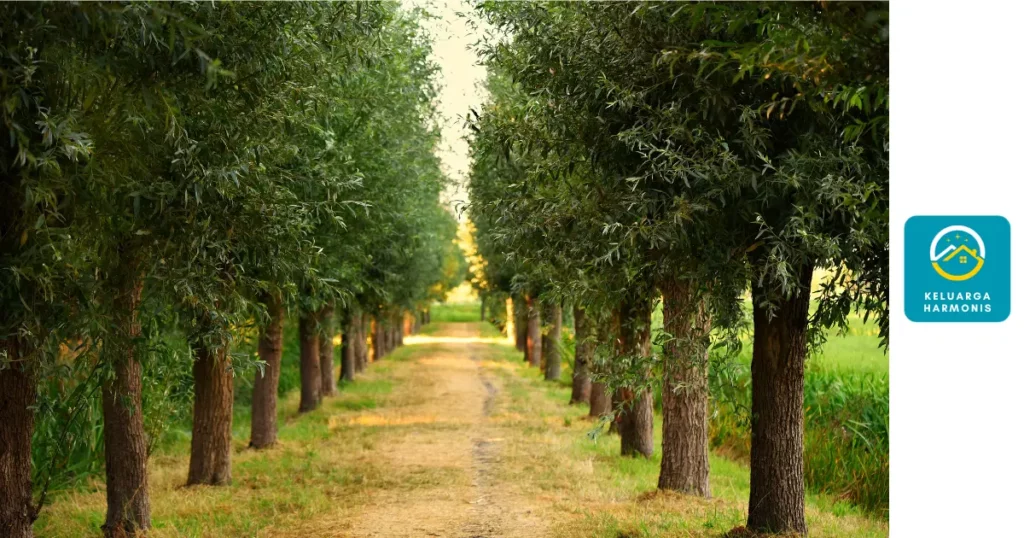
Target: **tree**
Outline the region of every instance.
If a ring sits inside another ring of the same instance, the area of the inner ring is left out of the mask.
[[[664,296],[668,330],[665,361],[666,446],[660,484],[707,496],[705,367],[710,320],[727,329],[734,327],[743,280],[754,282],[754,417],[750,527],[756,530],[803,531],[801,462],[802,384],[811,271],[815,266],[835,269],[836,279],[821,295],[810,327],[842,326],[853,307],[879,313],[886,328],[887,291],[875,254],[887,251],[887,207],[887,63],[884,53],[886,14],[869,6],[807,6],[618,4],[586,5],[483,3],[480,8],[509,38],[488,47],[491,65],[510,76],[525,92],[515,119],[493,128],[509,153],[548,181],[572,184],[574,175],[586,183],[548,198],[544,224],[556,231],[580,220],[578,192],[612,193],[593,210],[605,220],[601,235],[579,238],[576,252],[587,255],[587,244],[603,246],[606,260],[631,259],[629,274],[647,274]],[[510,188],[503,194],[516,201],[530,194]],[[783,339],[796,344],[785,348],[770,344]],[[593,171],[581,175],[571,169],[585,165]]]
[[[545,380],[556,381],[560,380],[561,364],[561,340],[562,310],[559,302],[551,302],[545,306],[544,319],[546,330],[542,338]]]
[[[69,179],[72,170],[89,159],[93,143],[79,125],[75,102],[69,99],[72,89],[61,83],[52,62],[69,54],[81,33],[71,31],[60,37],[52,36],[51,26],[69,27],[70,19],[46,5],[6,4],[0,7],[0,97],[6,105],[0,109],[4,142],[0,146],[0,252],[3,270],[0,274],[0,420],[4,425],[0,434],[0,534],[19,538],[33,535],[31,526],[38,512],[32,498],[31,440],[35,423],[33,409],[37,401],[37,382],[48,366],[48,358],[56,356],[61,342],[80,329],[72,325],[88,287],[74,272],[84,252],[65,230],[72,215],[75,187]]]
[[[249,365],[232,360],[230,349],[253,318],[260,324],[261,371],[255,383],[252,447],[269,446],[276,438],[276,402],[283,320],[288,305],[310,311],[363,296],[374,306],[392,298],[394,307],[409,307],[444,286],[453,222],[436,200],[444,181],[433,153],[431,64],[414,14],[402,14],[395,5],[298,3],[272,5],[31,4],[3,7],[2,43],[5,144],[0,155],[5,201],[0,236],[4,264],[0,337],[1,418],[13,426],[2,434],[0,533],[29,536],[36,509],[31,498],[31,445],[37,380],[67,374],[53,361],[74,344],[75,367],[93,368],[81,386],[93,383],[101,390],[108,504],[105,535],[143,534],[150,525],[146,459],[150,449],[144,428],[144,371],[161,361],[160,327],[181,328],[191,349],[195,399],[189,483],[221,484],[229,482],[234,370]],[[393,256],[374,259],[372,246],[383,238],[397,246]]]
[[[591,392],[592,384],[590,374],[590,369],[594,362],[593,322],[589,319],[585,309],[578,305],[573,310],[575,338],[575,350],[572,391],[569,404],[586,403],[591,402]]]

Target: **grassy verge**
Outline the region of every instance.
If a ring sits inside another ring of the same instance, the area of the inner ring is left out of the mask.
[[[813,351],[807,361],[805,379],[805,481],[810,490],[830,495],[856,505],[875,516],[888,518],[889,490],[889,398],[888,355],[879,347],[877,326],[851,316],[849,331],[843,335],[833,333],[820,349]],[[712,449],[741,463],[748,462],[750,446],[751,381],[750,377],[751,345],[744,341],[744,347],[737,356],[712,360],[710,371],[710,441]],[[571,359],[574,349],[569,322],[563,329],[563,386],[571,386]],[[660,302],[652,318],[652,330],[661,331],[662,313]],[[661,384],[654,388],[656,409],[660,410]],[[660,354],[660,347],[655,345],[654,354]]]
[[[299,394],[293,390],[278,402],[279,445],[259,452],[246,448],[249,437],[248,407],[236,410],[233,432],[233,483],[225,487],[183,487],[188,468],[189,446],[188,437],[169,438],[149,459],[149,478],[153,517],[151,537],[248,536],[318,536],[324,533],[306,533],[305,522],[326,515],[342,518],[366,499],[367,491],[385,489],[400,481],[407,487],[416,487],[417,479],[401,476],[375,460],[375,453],[387,447],[379,444],[379,425],[350,426],[347,419],[367,410],[403,404],[404,396],[395,394],[394,387],[405,382],[393,374],[397,365],[413,351],[406,346],[376,364],[355,383],[342,386],[337,397],[325,401],[321,409],[302,415],[297,414]],[[51,504],[45,507],[34,527],[36,535],[55,538],[99,536],[106,508],[103,477],[91,477],[80,482],[77,487],[55,492]]]
[[[660,467],[661,417],[656,415],[655,436],[656,452],[651,459],[621,458],[618,437],[604,433],[604,425],[586,420],[587,408],[567,406],[570,390],[564,383],[544,383],[541,373],[523,365],[519,353],[509,347],[491,346],[492,359],[498,364],[490,366],[491,371],[502,379],[503,389],[501,411],[497,418],[506,432],[505,472],[507,480],[516,480],[515,475],[531,475],[524,493],[549,502],[567,517],[557,518],[554,536],[631,538],[664,536],[719,536],[744,523],[749,493],[749,469],[744,463],[721,455],[712,455],[712,499],[699,499],[654,491]],[[864,510],[834,496],[811,493],[807,500],[807,518],[811,536],[875,537],[888,535],[888,525],[867,515]]]

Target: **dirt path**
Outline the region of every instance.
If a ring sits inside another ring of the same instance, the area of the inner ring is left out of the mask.
[[[417,403],[405,407],[387,408],[359,417],[359,421],[423,426],[409,428],[382,451],[389,464],[426,475],[450,473],[452,482],[433,488],[399,489],[378,492],[353,521],[348,535],[361,538],[432,536],[471,538],[509,537],[533,537],[546,535],[543,523],[530,499],[516,494],[516,485],[501,482],[498,468],[502,463],[502,438],[492,419],[501,389],[500,384],[481,364],[482,348],[476,328],[471,324],[451,324],[432,337],[412,338],[408,345],[426,345],[415,360],[416,382],[405,387],[417,394],[405,394]]]

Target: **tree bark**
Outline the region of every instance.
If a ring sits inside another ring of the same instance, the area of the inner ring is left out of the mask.
[[[146,465],[147,453],[141,403],[141,366],[136,357],[136,340],[141,334],[141,326],[138,319],[138,307],[141,300],[142,278],[129,267],[121,277],[125,279],[118,297],[114,297],[115,311],[114,326],[116,334],[109,348],[113,353],[113,377],[104,382],[102,393],[104,429],[107,510],[106,519],[102,529],[106,537],[118,537],[142,535],[151,525],[150,506]]]
[[[604,383],[593,382],[591,386],[589,416],[593,418],[599,418],[610,413],[612,409],[610,392]]]
[[[583,308],[576,306],[574,310],[575,340],[575,355],[574,359],[572,392],[569,404],[574,404],[590,402],[592,387],[589,369],[594,357],[594,346],[592,330],[592,326]]]
[[[628,388],[622,388],[617,391],[623,409],[617,417],[619,434],[621,438],[621,455],[626,456],[637,456],[650,457],[653,453],[653,400],[650,390],[642,390],[638,392]],[[618,355],[623,358],[650,357],[651,349],[651,300],[648,296],[624,301],[620,307],[619,318],[619,346]]]
[[[299,323],[300,343],[300,363],[301,395],[299,413],[308,412],[317,408],[321,402],[320,386],[321,380],[317,321],[315,313],[303,313],[300,317]]]
[[[372,330],[373,361],[376,362],[381,360],[385,352],[384,347],[384,338],[383,331],[379,317],[378,317],[373,320]]]
[[[321,383],[321,397],[332,396],[336,394],[336,387],[333,372],[335,350],[334,341],[335,328],[334,319],[334,306],[324,306],[319,313],[319,348]]]
[[[809,265],[798,270],[800,294],[778,302],[773,316],[768,315],[767,301],[771,298],[767,290],[753,282],[754,330],[753,357],[751,366],[752,392],[751,484],[747,528],[760,532],[793,533],[807,534],[804,513],[803,418],[804,363],[807,349],[806,335],[809,305],[809,293],[813,268]]]
[[[357,372],[363,372],[369,362],[370,347],[368,343],[369,332],[371,325],[371,317],[366,313],[362,313],[360,317],[358,329],[358,348],[359,358],[357,364]]]
[[[526,359],[530,366],[540,367],[542,356],[542,349],[539,306],[533,298],[527,296],[528,316],[528,324],[526,351]]]
[[[612,414],[614,409],[612,398],[612,392],[605,383],[596,382],[592,382],[590,402],[590,417],[599,418],[603,416]],[[596,354],[597,343],[606,339],[611,330],[607,319],[595,316],[587,319],[593,322],[593,333],[597,340],[594,344],[592,351]],[[610,433],[617,433],[616,424],[613,416],[609,428]],[[596,364],[592,364],[590,370],[592,374],[598,374],[598,368]],[[592,356],[596,360],[596,355]]]
[[[32,538],[32,525],[35,515],[32,498],[31,469],[31,441],[34,425],[33,407],[37,396],[35,367],[28,360],[18,340],[13,337],[0,340],[0,348],[6,352],[7,364],[0,362],[0,536],[16,538]]]
[[[542,336],[542,344],[544,361],[545,381],[559,381],[561,373],[561,351],[560,347],[561,337],[562,309],[560,305],[557,302],[545,305],[545,318],[544,323],[548,332]]]
[[[193,344],[194,361],[193,365],[194,387],[193,422],[189,470],[186,485],[226,485],[231,483],[231,433],[233,397],[233,379],[228,351],[228,343],[224,341],[213,344],[198,341]]]
[[[258,344],[259,357],[265,364],[262,372],[257,371],[253,389],[250,448],[260,449],[271,446],[277,442],[277,395],[279,383],[283,345],[282,344],[284,312],[280,297],[275,295],[266,303],[269,319],[268,324],[264,327]]]
[[[526,349],[527,333],[528,329],[527,324],[527,308],[525,299],[521,297],[516,297],[514,301],[515,329],[516,329],[515,338],[515,345],[517,350],[524,352],[524,357],[526,357],[525,353]]]
[[[480,320],[481,322],[486,321],[486,309],[485,298],[481,294],[480,299]]]
[[[401,314],[396,314],[393,316],[392,331],[392,344],[394,350],[403,345],[403,339],[402,318]]]
[[[385,319],[384,328],[385,356],[390,354],[395,348],[394,328],[393,317],[389,315]]]
[[[664,300],[664,328],[672,338],[664,345],[663,428],[663,452],[658,487],[703,497],[710,497],[708,441],[708,347],[711,328],[711,317],[704,297],[696,284],[682,280],[669,280],[660,285]]]
[[[353,381],[358,359],[358,336],[357,323],[358,315],[347,311],[341,318],[339,323],[342,335],[341,352],[342,361],[340,378],[339,381],[344,383]]]
[[[620,399],[624,402],[622,411],[618,417],[618,430],[621,440],[621,456],[642,456],[648,459],[653,453],[654,446],[653,435],[653,400],[651,392],[647,390],[636,392],[629,389],[620,389]]]

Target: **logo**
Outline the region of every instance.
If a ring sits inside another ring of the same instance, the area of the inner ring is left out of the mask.
[[[999,322],[1008,318],[1010,311],[1010,226],[1006,218],[995,216],[915,216],[908,220],[905,227],[905,313],[910,320],[918,322]]]
[[[984,263],[985,251],[984,241],[973,229],[960,225],[953,225],[945,228],[936,234],[931,244],[931,260],[936,273],[950,281],[962,281],[970,279],[980,271]],[[936,254],[937,249],[945,243],[945,249],[940,253]],[[953,267],[943,265],[953,260]],[[971,248],[972,238],[975,248]],[[958,271],[957,263],[961,266]]]

